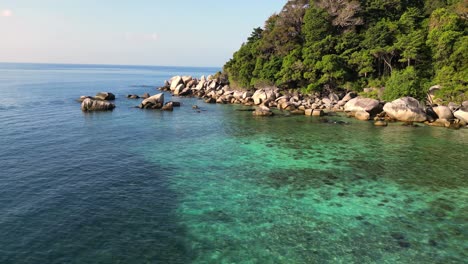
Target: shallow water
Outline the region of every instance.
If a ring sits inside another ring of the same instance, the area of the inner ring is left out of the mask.
[[[384,128],[338,116],[327,119],[344,121],[349,124],[325,123],[318,118],[277,116],[273,118],[253,118],[250,112],[235,111],[239,106],[206,104],[194,98],[176,98],[183,106],[173,112],[143,111],[133,108],[139,101],[124,99],[125,94],[156,93],[156,89],[140,85],[157,86],[174,74],[207,75],[217,69],[107,66],[0,64],[0,235],[0,263],[463,263],[467,256],[467,189],[468,131],[426,127],[412,128],[394,124]],[[81,95],[92,95],[101,90],[114,92],[117,96],[115,112],[83,114],[74,100]],[[191,108],[196,103],[203,111],[197,112]]]

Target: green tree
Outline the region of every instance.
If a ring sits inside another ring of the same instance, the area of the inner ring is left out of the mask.
[[[418,99],[422,99],[425,95],[425,91],[421,87],[421,81],[414,67],[410,66],[403,70],[395,70],[390,77],[386,83],[385,90],[383,96],[384,100],[390,101],[406,96],[410,96]]]

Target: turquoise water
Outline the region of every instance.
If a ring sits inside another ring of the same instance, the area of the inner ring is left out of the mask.
[[[156,86],[174,74],[209,74],[217,69],[110,66],[34,65],[0,64],[0,234],[0,263],[463,263],[467,256],[467,190],[468,130],[452,130],[428,127],[404,127],[396,123],[384,128],[340,116],[328,117],[328,121],[346,121],[342,124],[304,116],[264,118],[256,118],[232,105],[208,105],[194,98],[176,98],[183,106],[173,112],[143,111],[133,108],[139,102],[123,98],[127,94],[157,93],[155,89],[141,85]],[[74,100],[81,95],[92,95],[101,90],[117,93],[116,110],[108,113],[83,114]],[[197,112],[191,108],[196,103],[203,111]]]

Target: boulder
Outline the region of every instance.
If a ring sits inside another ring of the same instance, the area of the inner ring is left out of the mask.
[[[138,95],[130,94],[126,96],[128,97],[126,98],[133,99],[139,99],[140,97]]]
[[[111,93],[105,92],[101,92],[95,95],[97,96],[93,97],[97,100],[115,100],[115,95]]]
[[[454,113],[454,116],[458,119],[459,119],[461,123],[465,125],[468,124],[468,107],[462,107],[462,108]]]
[[[183,80],[181,76],[176,76],[172,78],[170,88],[171,91],[174,91],[177,87],[178,86],[183,83]]]
[[[171,102],[174,108],[175,107],[180,107],[181,105],[181,103],[179,102]]]
[[[184,76],[183,75],[182,80],[185,86],[188,86],[188,83],[192,81],[193,80],[192,76]]]
[[[265,106],[261,106],[257,108],[253,113],[254,116],[272,116],[275,114],[267,107]]]
[[[423,122],[427,120],[426,114],[419,104],[419,101],[411,97],[403,97],[392,102],[385,104],[384,109],[388,116],[396,120],[404,122]]]
[[[185,84],[181,83],[183,84],[179,84],[173,91],[174,95],[179,96],[185,88]]]
[[[197,85],[195,89],[198,90],[200,90],[204,88],[206,83],[206,82],[205,80],[201,80]]]
[[[370,120],[370,114],[368,112],[364,111],[359,111],[355,113],[354,117],[359,120],[364,121]]]
[[[166,111],[173,111],[173,103],[171,102],[169,102],[165,104],[161,109],[161,110]]]
[[[266,101],[267,97],[267,95],[263,89],[258,89],[260,90],[256,90],[252,97],[253,101],[254,99],[254,104],[259,105],[265,101]]]
[[[460,105],[457,104],[453,102],[449,102],[448,106],[451,111],[454,112],[459,110],[460,109]]]
[[[164,94],[162,93],[155,95],[148,98],[142,101],[141,105],[140,103],[140,108],[145,109],[159,109],[163,107],[164,103]]]
[[[81,110],[85,112],[94,111],[104,111],[113,110],[115,107],[115,105],[109,102],[101,100],[95,100],[88,98],[87,98],[82,102],[81,106]]]
[[[323,110],[319,109],[314,109],[312,113],[312,116],[319,117],[323,116],[324,114]]]
[[[352,112],[365,111],[373,115],[378,113],[382,111],[381,106],[379,101],[371,98],[370,98],[357,97],[350,100],[345,104],[344,109],[347,112]]]
[[[212,104],[216,103],[216,99],[215,99],[211,97],[207,98],[204,100],[205,103]]]
[[[312,109],[306,109],[305,111],[305,115],[308,116],[312,116],[314,110]]]
[[[437,115],[439,119],[444,119],[449,120],[454,118],[453,114],[449,107],[445,106],[436,106],[432,108],[433,110]]]
[[[347,102],[356,97],[357,95],[357,94],[353,92],[350,92],[346,94],[341,101],[346,103]]]
[[[81,97],[77,100],[80,102],[82,102],[86,99],[90,99],[95,100],[95,98],[90,96],[79,96]]]
[[[144,93],[141,97],[141,98],[146,99],[152,96],[148,93]]]

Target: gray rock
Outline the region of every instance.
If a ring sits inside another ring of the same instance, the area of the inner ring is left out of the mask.
[[[164,103],[164,95],[165,94],[161,93],[150,97],[142,101],[140,108],[149,109],[159,109],[163,107]]]
[[[109,102],[101,100],[95,100],[88,98],[87,98],[82,102],[81,106],[81,110],[85,112],[94,111],[104,111],[113,110],[115,107],[115,105]]]
[[[462,107],[462,108],[454,113],[454,116],[458,119],[465,125],[468,124],[468,107]]]
[[[183,90],[184,88],[185,90],[185,84],[182,83],[178,85],[173,91],[174,95],[178,96]]]
[[[99,100],[115,100],[115,95],[111,93],[107,92],[101,92],[95,95],[94,99]]]
[[[183,83],[183,80],[181,76],[176,76],[171,79],[171,81],[170,90],[173,91],[181,84]]]
[[[444,119],[449,120],[454,118],[453,114],[449,107],[445,106],[436,106],[432,108],[434,109],[433,110],[437,115],[439,119]]]
[[[165,104],[161,109],[161,110],[166,111],[173,111],[173,103],[171,102],[169,102]]]
[[[372,115],[381,112],[381,106],[379,101],[371,98],[370,98],[357,97],[350,100],[345,104],[344,109],[347,112],[352,112],[365,111],[371,114]]]
[[[404,122],[423,122],[427,120],[426,114],[419,104],[419,101],[411,97],[403,97],[392,102],[385,104],[384,109],[388,116],[396,120]]]

